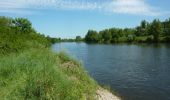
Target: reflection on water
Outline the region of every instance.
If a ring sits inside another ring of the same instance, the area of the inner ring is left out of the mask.
[[[86,69],[92,77],[102,85],[106,85],[109,86],[116,92],[125,100],[170,100],[170,45],[168,44],[116,44],[112,45],[98,44],[73,43],[58,43],[54,45],[53,44],[52,48],[54,51],[58,51],[65,50],[71,55],[78,59],[82,62]]]

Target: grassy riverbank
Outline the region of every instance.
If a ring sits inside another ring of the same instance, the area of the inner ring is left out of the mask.
[[[2,57],[0,60],[0,98],[11,100],[12,99],[50,99],[71,100],[75,100],[88,99],[92,100],[95,98],[97,85],[87,74],[84,70],[80,63],[77,63],[79,62],[73,60],[63,53],[60,53],[56,54],[47,49],[42,48],[44,49],[32,49],[19,54],[11,54],[7,56]]]
[[[5,100],[64,100],[97,100],[111,94],[111,98],[115,96],[108,91],[103,93],[104,89],[99,91],[98,90],[100,87],[86,72],[80,63],[71,58],[64,53],[63,52],[57,53],[52,52],[49,48],[53,42],[53,38],[47,37],[35,31],[32,26],[30,21],[24,18],[14,18],[16,19],[5,17],[0,17],[0,59],[0,99]]]
[[[41,100],[79,100],[83,99],[83,100],[87,99],[92,100],[95,98],[97,85],[95,81],[89,77],[83,68],[80,63],[72,59],[63,53],[57,53],[59,54],[54,53],[49,49],[51,42],[50,38],[40,34],[36,32],[32,26],[30,21],[26,19],[22,18],[16,18],[16,19],[5,17],[0,17],[0,25],[3,27],[0,27],[0,85],[0,98],[4,100],[21,100],[25,99],[34,100],[40,99]]]

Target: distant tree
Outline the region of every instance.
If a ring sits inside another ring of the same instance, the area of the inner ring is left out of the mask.
[[[150,34],[153,35],[153,38],[155,42],[158,42],[159,40],[159,35],[160,35],[162,31],[161,22],[159,20],[155,19],[151,24],[149,31]]]
[[[81,36],[76,36],[76,39],[74,40],[78,41],[82,41],[82,40]]]
[[[135,35],[135,29],[129,28],[125,28],[124,31],[125,34],[126,32],[126,36],[131,35]]]
[[[142,36],[142,34],[141,30],[142,30],[140,26],[137,26],[136,29],[135,35],[138,36]]]
[[[142,22],[141,20],[141,27],[142,29],[146,29],[147,25],[147,23],[144,19]]]
[[[100,33],[102,37],[102,38],[104,41],[105,42],[109,43],[111,41],[112,37],[112,36],[111,32],[107,29],[106,30],[100,31],[99,35]]]
[[[112,39],[111,37],[111,42],[115,42],[119,39],[118,38],[123,36],[123,31],[119,29],[115,28],[112,28],[108,30],[111,32]]]
[[[124,37],[125,35],[124,31],[122,30],[124,29],[118,29],[118,33],[120,37]]]
[[[144,20],[142,21],[141,22],[140,26],[137,26],[136,29],[135,35],[138,36],[143,36],[147,35],[147,30],[148,22]]]
[[[170,17],[167,23],[167,35],[170,36]]]
[[[149,32],[151,25],[148,21],[147,23],[145,31],[147,33],[144,35],[149,36]]]
[[[146,21],[145,20],[141,21],[140,25],[135,28],[124,28],[126,29],[114,28],[107,29],[101,30],[98,34],[98,32],[93,30],[89,30],[87,34],[86,33],[85,41],[92,42],[108,43],[119,42],[154,42],[152,41],[158,42],[160,37],[160,42],[169,42],[170,40],[170,19],[165,20],[167,21],[161,22],[158,20],[154,20],[154,21],[150,23]]]
[[[85,41],[88,42],[98,42],[99,41],[99,37],[98,32],[93,30],[89,30],[86,35],[85,37]]]
[[[168,19],[162,23],[163,25],[164,33],[166,36],[170,36],[170,18]]]

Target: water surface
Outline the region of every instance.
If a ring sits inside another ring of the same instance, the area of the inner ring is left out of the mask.
[[[82,62],[88,72],[96,81],[102,85],[110,86],[113,91],[114,91],[124,99],[122,100],[170,100],[170,45],[168,44],[115,44],[113,45],[99,44],[74,43],[57,43],[51,47],[56,52],[65,50],[70,55]]]

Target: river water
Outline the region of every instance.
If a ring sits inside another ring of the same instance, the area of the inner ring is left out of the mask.
[[[68,54],[82,62],[82,63],[87,71],[99,84],[103,85],[108,86],[115,92],[124,100],[170,100],[170,44],[115,44],[111,45],[107,44],[97,44],[75,43],[69,43],[65,42],[67,43],[57,43],[52,46],[52,49],[57,52],[60,51],[66,51]]]

